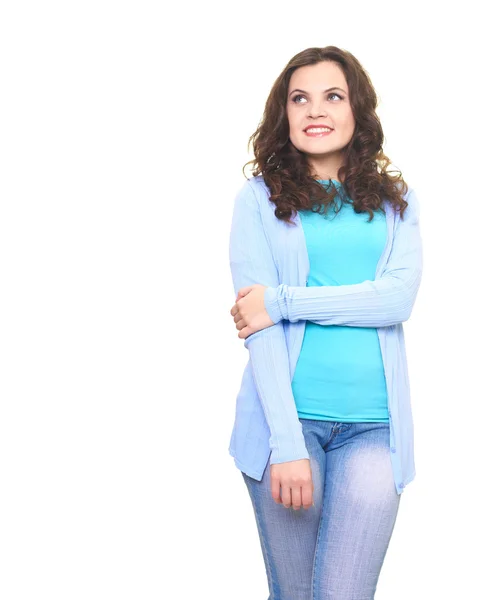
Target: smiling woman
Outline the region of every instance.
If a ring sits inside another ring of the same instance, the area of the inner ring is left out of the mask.
[[[342,149],[346,147],[352,138],[355,130],[355,120],[347,90],[348,86],[344,73],[337,63],[328,60],[296,69],[291,75],[289,85],[292,90],[288,95],[287,110],[287,117],[289,125],[289,138],[295,149],[307,154],[309,166],[314,172],[314,177],[320,179],[338,179],[338,170],[343,165]],[[323,89],[326,81],[334,81],[337,85]]]
[[[323,598],[373,598],[399,508],[401,493],[414,478],[413,429],[403,324],[411,314],[421,282],[422,254],[417,196],[401,177],[387,173],[389,162],[382,149],[383,132],[376,113],[376,95],[368,75],[354,56],[345,50],[330,46],[305,50],[292,58],[276,81],[266,103],[264,118],[253,136],[255,160],[253,174],[236,195],[231,226],[229,255],[236,300],[230,312],[249,355],[237,399],[236,414],[229,449],[248,489],[257,522],[272,599],[309,600]]]

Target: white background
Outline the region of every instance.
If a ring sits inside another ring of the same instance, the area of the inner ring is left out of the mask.
[[[243,481],[228,452],[236,397],[247,355],[229,312],[234,298],[227,255],[233,198],[243,183],[248,139],[256,128],[273,82],[292,56],[310,46],[336,45],[353,53],[367,69],[380,98],[379,113],[387,140],[383,149],[420,197],[425,272],[412,317],[405,325],[415,427],[416,478],[403,492],[399,515],[378,585],[377,600],[498,598],[498,405],[499,401],[498,250],[499,229],[498,152],[497,31],[487,2],[378,3],[200,2],[167,7],[167,2],[3,2],[0,13],[0,202],[0,596],[2,600],[173,599],[266,600],[267,584],[252,508]]]

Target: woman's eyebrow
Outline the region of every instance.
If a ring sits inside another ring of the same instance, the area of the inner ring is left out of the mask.
[[[346,91],[339,87],[332,87],[325,90],[324,89],[324,93],[326,93],[330,91],[336,90],[336,89],[341,91],[346,94],[348,93]],[[289,97],[292,93],[296,92],[300,92],[306,94],[307,94],[307,92],[303,90],[299,89],[296,89],[291,92],[290,91]]]

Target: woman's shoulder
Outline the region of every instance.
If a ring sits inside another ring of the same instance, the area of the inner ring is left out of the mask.
[[[259,206],[261,210],[271,208],[272,203],[269,200],[271,193],[262,175],[248,177],[240,189],[240,194],[246,195],[250,194],[255,200],[255,201]],[[273,204],[273,211],[275,207]]]
[[[270,191],[262,175],[256,175],[258,176],[253,176],[248,179],[246,183],[254,189],[255,193],[262,195],[264,192],[268,196],[270,196]]]
[[[403,197],[403,199],[409,204],[406,208],[405,214],[407,213],[416,215],[418,217],[420,214],[420,202],[414,188],[407,184],[407,190]]]

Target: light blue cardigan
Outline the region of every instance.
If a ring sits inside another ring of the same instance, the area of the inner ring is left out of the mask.
[[[415,477],[413,424],[403,325],[410,316],[421,281],[423,256],[419,224],[419,202],[411,187],[405,196],[408,206],[402,219],[389,202],[384,200],[387,223],[387,242],[376,269],[375,280],[350,285],[306,287],[309,270],[307,247],[299,213],[292,217],[297,226],[289,225],[274,215],[275,205],[269,200],[270,192],[261,175],[247,180],[237,194],[234,203],[229,245],[230,266],[235,294],[243,287],[258,283],[267,286],[264,298],[267,311],[275,324],[248,336],[243,343],[249,351],[249,361],[245,367],[236,401],[235,419],[229,447],[229,452],[239,470],[260,481],[268,460],[272,464],[301,459],[309,457],[293,397],[291,383],[302,344],[306,320],[325,325],[377,327],[387,384],[391,458],[396,489],[399,495]]]

